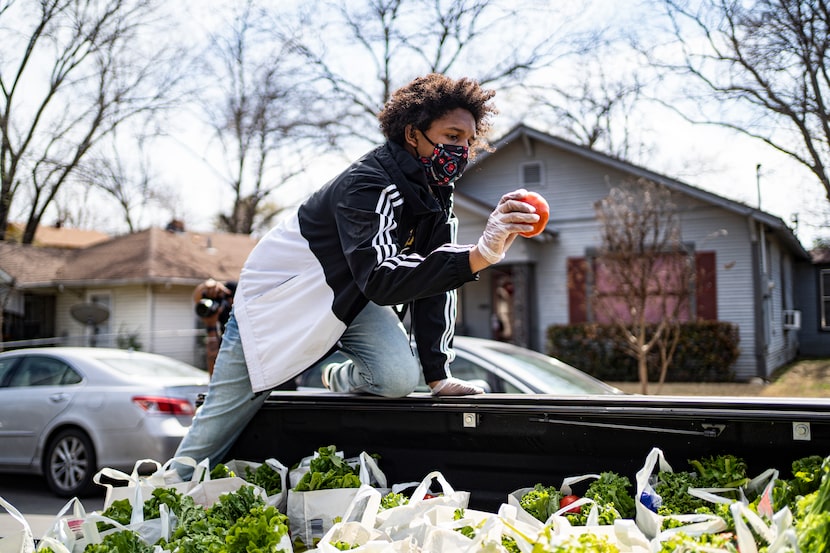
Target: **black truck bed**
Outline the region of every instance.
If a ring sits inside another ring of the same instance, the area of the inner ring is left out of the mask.
[[[660,447],[674,470],[688,469],[687,460],[718,454],[733,454],[747,460],[751,477],[769,468],[780,468],[782,477],[788,477],[792,461],[808,455],[830,456],[830,400],[785,398],[635,396],[540,396],[501,394],[435,399],[423,393],[397,399],[323,392],[274,392],[237,440],[227,458],[259,461],[272,457],[290,466],[322,446],[334,444],[348,456],[356,456],[362,451],[380,455],[379,464],[391,483],[419,481],[430,471],[439,470],[455,489],[471,492],[470,507],[495,510],[512,490],[540,483],[559,486],[564,477],[609,471],[625,475],[632,481],[652,447]]]

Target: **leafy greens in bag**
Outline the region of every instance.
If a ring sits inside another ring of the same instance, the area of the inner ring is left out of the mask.
[[[295,487],[295,491],[309,491],[325,489],[350,488],[359,488],[361,484],[358,470],[354,468],[347,462],[336,454],[336,447],[332,446],[318,448],[318,456],[311,460],[309,466],[309,471],[305,473]]]
[[[154,549],[153,546],[147,544],[142,541],[137,533],[127,530],[123,530],[103,536],[101,543],[87,545],[84,549],[84,553],[152,553]]]
[[[220,551],[228,553],[241,553],[251,551],[278,551],[277,546],[288,531],[287,517],[272,506],[266,506],[263,497],[255,492],[254,486],[243,486],[236,491],[222,495],[217,503],[206,509],[194,504],[194,508],[184,508],[179,515],[179,524],[169,543],[163,544],[166,549],[180,553],[197,553],[209,551]]]
[[[558,489],[554,487],[548,487],[538,482],[534,488],[523,494],[520,500],[520,506],[535,518],[542,522],[546,522],[549,517],[559,509],[560,499],[560,493]]]
[[[830,456],[822,462],[820,469],[821,473],[820,482],[818,489],[799,500],[797,504],[797,514],[796,530],[798,537],[798,544],[802,551],[830,551]]]
[[[613,525],[614,521],[621,518],[633,519],[635,512],[635,503],[630,490],[632,486],[628,478],[613,472],[601,472],[599,478],[590,483],[583,497],[592,499],[597,506],[600,525]],[[587,523],[589,509],[583,509],[577,513],[565,513],[570,523],[576,526],[581,526]]]

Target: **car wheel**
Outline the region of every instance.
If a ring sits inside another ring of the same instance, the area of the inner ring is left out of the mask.
[[[72,497],[84,495],[91,490],[96,469],[96,458],[94,448],[87,434],[78,429],[70,428],[59,432],[51,439],[45,453],[43,469],[48,486],[57,495],[63,497]]]

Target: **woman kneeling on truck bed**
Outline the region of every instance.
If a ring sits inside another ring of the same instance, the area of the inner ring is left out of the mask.
[[[481,143],[495,109],[491,102],[494,92],[482,89],[477,82],[465,78],[454,80],[437,73],[416,79],[394,92],[378,116],[386,143],[362,157],[300,205],[296,212],[270,231],[253,249],[242,270],[208,393],[176,455],[219,463],[272,389],[298,375],[337,347],[350,358],[343,364],[326,366],[322,377],[329,390],[401,397],[415,390],[421,370],[434,396],[483,393],[480,388],[450,375],[457,288],[478,278],[478,272],[500,261],[518,233],[528,232],[539,218],[522,198],[524,189],[504,194],[476,245],[456,244],[457,220],[452,212],[454,184]],[[417,352],[413,351],[396,305],[408,306]]]

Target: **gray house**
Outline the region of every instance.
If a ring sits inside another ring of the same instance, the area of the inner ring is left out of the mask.
[[[520,186],[541,193],[552,206],[547,230],[533,239],[518,238],[503,262],[482,272],[480,281],[467,284],[459,292],[458,333],[509,341],[544,352],[546,330],[550,325],[582,322],[593,318],[586,306],[587,288],[568,284],[586,266],[599,243],[599,229],[593,205],[623,180],[646,178],[675,190],[684,240],[693,253],[698,275],[690,318],[727,321],[739,326],[741,354],[735,367],[738,380],[765,377],[802,351],[827,351],[830,299],[830,263],[816,266],[785,223],[775,216],[521,125],[497,142],[495,151],[479,156],[457,185],[454,209],[460,221],[459,242],[475,243],[500,196]],[[94,338],[101,345],[114,345],[122,338],[136,339],[145,350],[163,353],[201,366],[203,360],[201,338],[191,299],[192,288],[204,278],[235,279],[255,240],[247,236],[152,229],[74,250],[35,248],[0,242],[0,306],[4,306],[4,339],[58,337],[60,343],[84,343]],[[73,304],[104,303],[111,316],[91,337],[89,328],[69,315]],[[799,344],[799,329],[813,332]]]
[[[796,275],[796,301],[800,311],[800,355],[816,357],[830,357],[830,246],[812,250],[812,264],[798,264]]]
[[[64,248],[27,246],[0,240],[0,305],[3,309],[3,339],[10,348],[28,345],[84,345],[130,347],[167,355],[198,366],[204,366],[204,330],[195,314],[192,296],[195,286],[209,276],[224,281],[237,279],[243,263],[256,242],[251,236],[222,233],[193,233],[173,226],[167,229],[154,228],[113,238],[84,247]],[[104,322],[79,320],[77,308],[92,304],[109,314]]]
[[[734,369],[739,380],[769,376],[773,370],[793,359],[799,351],[797,290],[813,282],[797,283],[797,267],[809,266],[810,258],[793,233],[780,218],[530,128],[521,124],[496,143],[494,152],[479,156],[457,185],[455,212],[459,215],[462,242],[474,242],[482,230],[487,216],[503,193],[521,187],[541,193],[548,201],[552,210],[547,232],[534,239],[517,239],[503,263],[484,272],[480,281],[462,289],[460,303],[462,331],[472,335],[501,337],[537,349],[544,349],[546,329],[551,325],[591,321],[592,314],[585,307],[586,289],[567,285],[590,258],[601,238],[593,204],[607,195],[610,188],[628,180],[644,178],[665,185],[675,193],[684,240],[694,253],[698,279],[690,318],[727,321],[739,326],[741,354]]]

